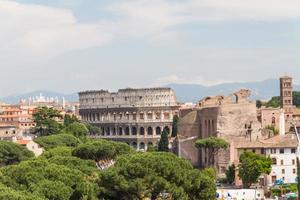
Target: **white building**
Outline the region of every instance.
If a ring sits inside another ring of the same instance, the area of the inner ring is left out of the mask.
[[[266,147],[265,154],[271,158],[272,160],[272,170],[269,176],[268,177],[268,185],[274,184],[275,180],[281,180],[285,183],[296,183],[297,171],[297,159],[296,155],[297,147],[297,143],[296,136],[292,134],[287,134],[289,135],[277,136],[276,136],[267,140],[267,141],[271,143],[270,147]]]
[[[245,150],[254,152],[255,153],[263,155],[272,159],[272,169],[270,174],[261,176],[259,180],[261,186],[269,186],[274,185],[276,180],[281,180],[285,183],[296,183],[297,171],[296,155],[297,147],[297,139],[295,134],[287,134],[285,135],[279,135],[263,140],[254,141],[250,142],[245,142],[237,147],[238,158]],[[238,160],[236,164],[236,167],[238,164]]]

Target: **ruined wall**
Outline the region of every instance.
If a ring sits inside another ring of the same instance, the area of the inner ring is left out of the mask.
[[[195,166],[199,166],[199,150],[195,147],[195,143],[198,138],[199,138],[200,134],[199,119],[198,120],[197,110],[191,110],[187,113],[186,114],[186,110],[181,111],[184,112],[184,116],[180,115],[181,116],[180,120],[178,124],[178,128],[177,149],[177,154],[181,157],[183,157],[188,160]]]
[[[175,93],[172,89],[168,88],[147,88],[143,89],[121,89],[116,92],[111,92],[104,90],[79,92],[80,109],[93,108],[109,108],[132,107],[150,107],[169,106],[173,106],[177,105]]]

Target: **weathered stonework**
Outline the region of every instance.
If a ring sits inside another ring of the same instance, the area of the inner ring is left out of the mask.
[[[194,145],[195,141],[200,138],[206,138],[212,136],[219,137],[224,139],[231,144],[231,147],[235,144],[244,141],[254,141],[262,137],[261,132],[261,125],[257,118],[257,111],[255,103],[249,102],[250,90],[241,90],[229,96],[224,96],[208,97],[200,101],[196,107],[187,114],[181,117],[179,125],[178,150],[178,154],[190,160],[194,165],[202,167],[208,166],[208,154],[206,154],[204,150],[198,150]],[[232,156],[234,149],[230,148],[228,150],[219,152],[215,159],[215,164],[220,174],[224,173],[228,165],[234,161],[234,157]]]
[[[87,91],[79,93],[80,107],[80,114],[84,122],[97,126],[101,129],[101,134],[97,137],[125,142],[134,147],[141,150],[146,150],[148,145],[157,145],[162,131],[167,128],[171,133],[172,127],[173,116],[178,114],[179,105],[177,103],[174,91],[169,88],[149,88],[145,89],[121,89],[114,93],[102,90],[98,91]]]

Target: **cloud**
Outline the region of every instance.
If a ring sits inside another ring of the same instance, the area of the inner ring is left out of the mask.
[[[179,36],[182,31],[177,27],[180,25],[193,22],[230,20],[259,20],[272,21],[277,20],[300,19],[300,0],[228,0],[224,1],[216,0],[188,0],[184,1],[158,0],[126,0],[110,2],[103,9],[115,17],[111,18],[106,18],[90,24],[86,23],[79,23],[73,14],[70,10],[32,4],[25,4],[7,0],[1,0],[0,5],[0,57],[3,64],[22,64],[39,60],[46,59],[62,54],[69,51],[77,50],[104,45],[117,39],[144,39],[154,44],[159,44],[165,41],[172,42],[180,39]]]
[[[13,64],[20,63],[29,62],[43,58],[50,58],[54,56],[59,55],[67,51],[92,47],[93,46],[102,45],[111,40],[111,36],[104,30],[102,24],[81,24],[77,22],[71,11],[64,9],[53,8],[45,6],[22,4],[6,0],[2,0],[0,3],[0,57],[2,62],[13,63]]]
[[[155,82],[151,85],[154,86],[162,86],[174,83],[183,84],[198,84],[206,86],[211,86],[225,83],[240,82],[245,82],[247,81],[235,80],[237,81],[227,80],[208,80],[200,76],[184,76],[171,75],[167,76],[161,77],[154,81]]]

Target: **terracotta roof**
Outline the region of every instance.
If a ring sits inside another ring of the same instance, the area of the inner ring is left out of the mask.
[[[293,114],[294,115],[300,115],[300,108],[295,108],[292,110]]]
[[[292,134],[287,134],[285,135],[279,135],[272,137],[268,139],[255,141],[251,142],[247,142],[239,143],[236,147],[242,149],[247,148],[276,148],[293,147],[297,147],[298,143],[297,140],[296,135]]]
[[[29,140],[17,140],[16,143],[22,145],[26,145],[31,141]]]

